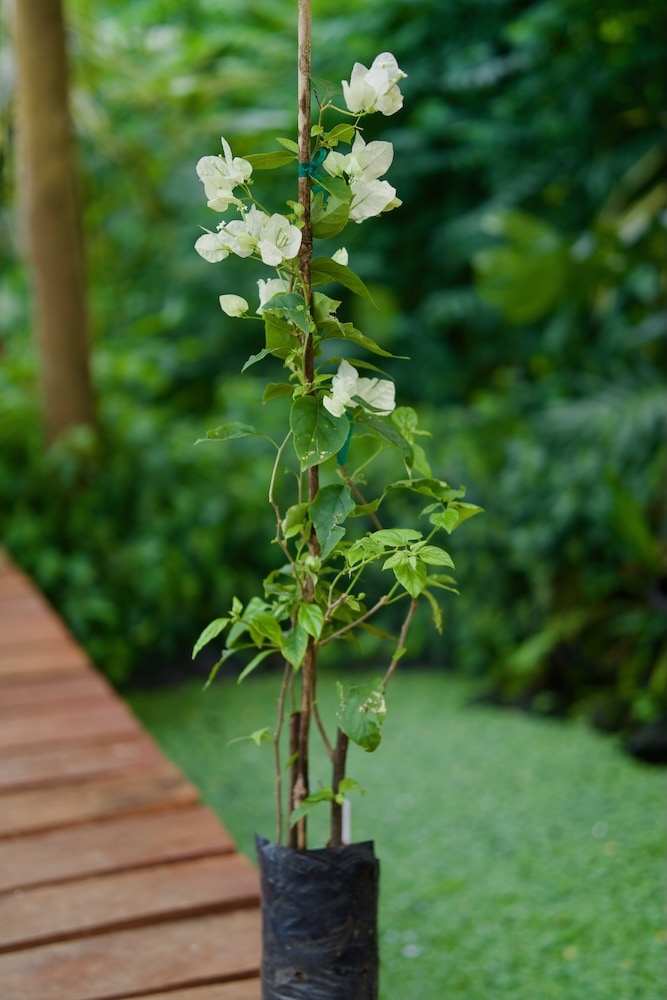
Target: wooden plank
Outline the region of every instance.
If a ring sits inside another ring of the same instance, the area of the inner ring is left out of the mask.
[[[18,712],[3,719],[0,728],[0,755],[14,754],[19,750],[31,747],[43,747],[69,744],[83,739],[89,741],[91,737],[108,737],[112,735],[129,735],[139,731],[139,723],[129,710],[119,699],[109,697],[92,703],[79,703],[53,713],[43,713],[37,717],[28,712]]]
[[[254,908],[225,914],[186,919],[109,933],[72,941],[7,953],[0,956],[0,979],[4,997],[14,1000],[109,1000],[148,993],[247,978],[257,974],[260,960],[260,912]]]
[[[220,984],[159,993],[143,994],[134,1000],[261,1000],[261,988],[260,979],[254,978],[225,984]]]
[[[66,881],[74,878],[233,851],[234,845],[229,834],[208,808],[197,805],[163,811],[116,818],[4,840],[0,845],[0,891],[9,891],[41,884]]]
[[[27,592],[39,593],[39,591],[33,584],[29,577],[9,562],[0,563],[0,599],[17,595]]]
[[[240,854],[227,854],[84,879],[64,884],[0,895],[0,952],[106,931],[180,917],[189,914],[217,913],[257,905],[259,901],[258,875],[248,860]]]
[[[71,638],[56,641],[50,640],[27,640],[19,645],[0,649],[0,681],[4,682],[14,680],[24,683],[27,676],[44,676],[69,674],[91,670],[91,664],[82,649]]]
[[[184,779],[180,771],[166,761],[140,773],[103,776],[74,784],[6,793],[0,799],[0,837],[51,829],[126,814],[191,804],[198,800],[198,794],[194,787]]]
[[[29,615],[13,616],[0,622],[0,651],[25,642],[69,640],[71,636],[62,622],[50,611],[45,609]]]
[[[54,616],[55,612],[38,591],[32,588],[18,586],[16,591],[2,594],[0,602],[0,630],[8,622],[17,617],[22,618],[38,616]]]
[[[59,709],[62,703],[69,705],[79,701],[108,695],[111,690],[109,684],[98,674],[91,671],[87,671],[59,676],[48,676],[26,680],[18,677],[13,683],[3,683],[0,687],[0,714],[14,713],[17,708],[38,712]]]
[[[125,737],[115,737],[103,741],[96,737],[95,742],[44,748],[33,747],[0,760],[0,792],[73,781],[158,763],[163,759],[161,752],[152,739],[142,732],[137,732]]]

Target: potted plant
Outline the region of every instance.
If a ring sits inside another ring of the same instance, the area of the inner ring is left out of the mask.
[[[223,137],[221,154],[202,157],[196,167],[210,208],[223,215],[218,227],[199,236],[195,249],[209,262],[223,261],[232,254],[264,263],[272,276],[258,280],[259,306],[232,292],[219,296],[223,312],[261,324],[264,339],[243,369],[263,362],[272,368],[263,400],[289,399],[289,420],[281,435],[269,434],[276,454],[266,493],[275,516],[275,544],[284,563],[264,580],[263,593],[244,604],[236,597],[228,613],[208,624],[194,646],[193,657],[210,641],[224,639],[223,652],[209,680],[229,657],[247,657],[239,681],[270,657],[284,662],[276,725],[252,734],[252,740],[273,744],[278,825],[274,843],[257,837],[263,900],[263,999],[348,997],[355,1000],[377,997],[377,908],[378,866],[371,843],[350,845],[343,825],[347,795],[358,787],[345,770],[349,742],[373,752],[380,742],[387,686],[406,648],[407,635],[420,599],[429,602],[436,627],[440,628],[439,594],[455,590],[452,559],[440,541],[480,509],[462,500],[465,493],[434,476],[421,446],[417,415],[412,408],[396,406],[394,382],[369,361],[392,355],[338,313],[341,302],[327,294],[333,285],[370,299],[366,285],[348,265],[342,232],[401,205],[385,175],[394,155],[389,141],[364,141],[362,123],[368,114],[392,115],[403,106],[399,83],[405,76],[391,53],[382,52],[369,68],[357,63],[342,86],[343,105],[318,97],[316,117],[311,117],[310,2],[298,0],[298,140],[278,138],[279,149],[239,159]],[[384,677],[369,685],[338,682],[339,702],[333,730],[320,715],[316,698],[318,654],[328,644],[353,642],[363,631],[386,637],[392,644]],[[268,212],[254,195],[255,173],[284,167],[294,172],[298,196],[283,214]],[[399,491],[410,491],[420,502],[418,526],[384,525],[384,514]],[[332,768],[328,787],[312,789],[308,763],[312,735],[323,740]],[[393,448],[402,467],[399,475],[368,494],[373,458]],[[327,803],[332,816],[328,844],[314,848],[307,841],[308,811]],[[208,438],[227,440],[261,433],[247,424],[230,423],[209,432]],[[386,635],[377,623],[385,609],[402,609],[396,636]],[[314,249],[320,239],[340,244],[332,254],[320,255]],[[284,371],[281,380],[274,379],[277,365]]]

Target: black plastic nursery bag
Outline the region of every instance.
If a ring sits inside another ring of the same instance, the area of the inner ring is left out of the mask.
[[[371,842],[305,851],[280,846],[256,836],[261,879],[263,938],[262,973],[262,1000],[378,1000],[378,953],[377,924],[379,865]]]

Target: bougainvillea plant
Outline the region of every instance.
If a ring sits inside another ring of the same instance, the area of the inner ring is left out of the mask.
[[[262,325],[263,338],[244,366],[272,367],[262,400],[289,397],[289,422],[281,435],[265,434],[276,450],[266,496],[275,514],[275,544],[284,563],[264,580],[263,593],[244,603],[235,598],[227,614],[211,622],[197,639],[193,657],[208,643],[224,637],[222,654],[210,678],[228,658],[247,658],[238,678],[242,680],[269,658],[280,657],[284,664],[276,724],[251,735],[255,741],[273,743],[276,780],[277,840],[301,849],[307,846],[307,811],[318,802],[331,805],[330,845],[343,843],[343,803],[356,784],[345,772],[349,740],[370,752],[379,745],[386,708],[385,690],[405,650],[408,631],[419,601],[429,602],[436,627],[441,628],[440,592],[455,590],[452,559],[441,541],[479,508],[463,500],[464,491],[434,477],[424,452],[416,411],[396,404],[394,382],[368,360],[392,356],[373,339],[339,315],[340,302],[327,293],[337,286],[371,300],[367,286],[350,267],[342,236],[347,225],[360,225],[402,204],[385,176],[395,155],[390,141],[365,141],[362,122],[369,114],[393,115],[403,107],[400,82],[405,76],[391,52],[380,53],[369,68],[356,62],[349,81],[342,81],[342,106],[318,96],[316,121],[311,120],[310,31],[300,32],[298,140],[277,138],[278,150],[239,158],[222,137],[222,154],[204,156],[196,165],[209,208],[223,216],[217,226],[199,237],[195,250],[210,263],[223,262],[231,255],[263,262],[270,276],[259,280],[257,303],[230,292],[220,295],[222,312]],[[318,652],[331,643],[353,642],[365,631],[391,641],[384,677],[369,685],[340,682],[337,715],[331,733],[319,712],[316,697]],[[298,197],[283,214],[269,212],[254,193],[257,172],[288,168],[297,178]],[[317,730],[331,762],[331,785],[311,790],[308,767],[310,738]],[[417,526],[382,525],[396,491],[410,491],[421,503]],[[396,450],[400,475],[369,492],[374,459],[388,449]],[[209,432],[209,438],[227,440],[262,433],[245,424],[229,423]],[[383,609],[399,607],[397,636],[388,635],[378,626]],[[313,248],[320,240],[334,250],[318,256]],[[276,362],[284,374],[275,380]]]

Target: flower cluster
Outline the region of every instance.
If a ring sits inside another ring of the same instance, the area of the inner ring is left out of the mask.
[[[349,82],[342,81],[344,98],[348,110],[358,114],[367,114],[377,111],[386,116],[392,115],[403,106],[403,97],[397,85],[400,79],[407,76],[401,71],[394,56],[388,51],[376,57],[370,69],[360,63],[355,63]]]
[[[217,262],[226,258],[232,253],[242,258],[258,255],[264,263],[270,266],[278,266],[284,261],[296,258],[301,244],[301,231],[285,217],[279,214],[268,215],[252,205],[248,211],[242,211],[242,218],[228,223],[221,223],[216,233],[206,233],[197,240],[195,248],[200,255],[210,262]]]
[[[224,155],[202,157],[198,162],[196,168],[197,174],[204,186],[209,208],[222,212],[228,208],[230,204],[241,205],[240,200],[233,195],[234,188],[248,181],[252,172],[252,166],[247,160],[233,156],[228,141],[223,137],[221,141],[223,147]]]
[[[385,379],[360,377],[356,369],[348,362],[343,360],[332,380],[332,394],[323,396],[323,406],[335,417],[342,417],[347,407],[353,407],[359,404],[379,415],[389,415],[395,408],[395,387],[393,382]]]
[[[358,132],[349,154],[345,155],[332,150],[324,160],[323,167],[333,177],[342,176],[347,179],[351,194],[349,218],[358,223],[399,206],[403,203],[396,196],[396,190],[388,182],[379,179],[389,168],[393,159],[393,145],[386,141],[373,141],[367,144]]]

